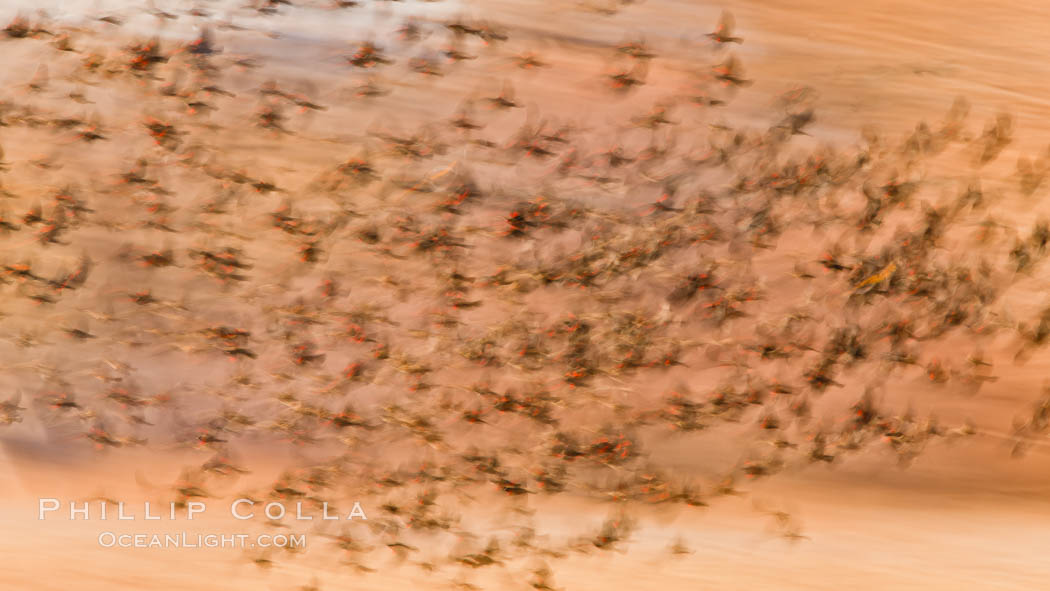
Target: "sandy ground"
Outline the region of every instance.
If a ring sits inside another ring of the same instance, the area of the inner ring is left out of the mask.
[[[1016,140],[993,164],[977,170],[962,149],[950,151],[924,169],[935,204],[978,175],[985,190],[1005,193],[993,215],[1008,225],[1026,228],[1050,209],[1041,203],[1047,187],[1026,198],[1011,195],[1017,157],[1042,155],[1047,116],[1047,66],[1041,52],[1050,40],[1050,13],[1035,2],[743,2],[720,5],[648,0],[606,17],[566,3],[382,3],[334,13],[302,6],[276,18],[244,15],[231,4],[202,5],[246,27],[285,34],[275,39],[254,31],[217,33],[223,56],[258,55],[262,71],[225,70],[222,83],[238,97],[216,97],[217,112],[180,123],[218,165],[291,190],[297,208],[324,213],[333,207],[314,191],[320,174],[361,151],[353,146],[371,130],[409,131],[420,122],[450,116],[467,95],[491,96],[510,78],[525,109],[487,117],[484,136],[503,142],[525,120],[548,115],[596,131],[585,140],[596,150],[604,141],[645,148],[645,136],[617,124],[691,85],[692,74],[713,60],[701,43],[724,7],[734,12],[744,44],[735,50],[754,85],[739,91],[728,109],[675,111],[686,145],[709,123],[768,126],[773,98],[798,85],[815,89],[817,121],[797,146],[855,145],[866,125],[896,139],[922,121],[939,122],[958,95],[972,104],[967,129],[973,136],[1000,111],[1013,114]],[[737,482],[744,495],[712,498],[707,508],[664,511],[638,506],[639,529],[623,551],[550,559],[558,589],[1042,589],[1050,576],[1044,549],[1050,541],[1050,468],[1045,441],[1034,441],[1027,456],[1011,459],[1010,424],[1031,410],[1046,377],[1047,355],[1035,354],[1023,367],[1011,364],[1017,341],[1008,334],[973,342],[961,335],[925,352],[955,362],[981,347],[999,379],[968,395],[953,382],[933,386],[918,372],[898,372],[884,393],[886,402],[953,425],[972,420],[979,434],[936,444],[903,469],[888,452],[870,451],[837,464],[794,465],[770,479]],[[136,380],[150,394],[187,390],[176,417],[149,410],[158,431],[176,433],[223,404],[215,392],[247,364],[192,358],[157,344],[193,324],[229,322],[262,333],[270,327],[254,310],[289,303],[329,275],[343,275],[357,301],[375,297],[402,327],[426,330],[425,310],[436,289],[404,280],[402,302],[382,300],[384,274],[425,275],[428,264],[361,255],[358,245],[333,244],[318,267],[300,275],[293,241],[272,234],[265,216],[287,197],[248,191],[238,197],[244,214],[209,219],[214,228],[239,233],[255,279],[232,295],[190,271],[164,274],[112,262],[127,244],[139,249],[212,247],[234,239],[202,228],[169,235],[135,227],[142,201],[129,197],[117,178],[141,155],[171,165],[155,169],[179,209],[172,218],[188,224],[190,210],[218,193],[217,183],[191,179],[141,131],[141,116],[173,117],[177,106],[152,101],[154,85],[123,77],[81,83],[68,79],[83,56],[55,52],[42,41],[4,42],[4,98],[33,102],[44,111],[99,118],[109,139],[86,147],[70,132],[11,125],[0,133],[10,171],[2,176],[6,215],[22,212],[53,188],[75,182],[112,226],[77,228],[66,245],[43,250],[22,233],[3,238],[3,261],[31,260],[48,275],[73,265],[87,244],[98,262],[89,287],[54,306],[37,306],[7,286],[0,328],[3,390],[29,397],[47,384],[25,368],[41,361],[74,372],[114,357],[136,368]],[[152,447],[95,451],[64,426],[47,428],[46,412],[34,405],[22,423],[2,428],[0,589],[296,589],[316,579],[322,589],[446,588],[466,582],[487,589],[529,589],[522,563],[491,571],[452,567],[428,574],[415,563],[448,555],[437,541],[409,565],[378,551],[364,559],[376,572],[365,575],[344,564],[316,529],[303,556],[274,555],[269,569],[251,563],[256,551],[99,548],[97,534],[110,523],[35,519],[38,497],[142,499],[142,480],[169,484],[186,464],[208,457],[162,438]],[[406,14],[432,19],[487,18],[508,28],[507,44],[440,78],[421,82],[399,64],[377,75],[392,94],[369,102],[350,98],[360,75],[351,76],[340,57],[352,52],[352,42],[371,35],[400,61],[414,54],[384,39]],[[678,476],[710,482],[742,461],[742,427],[688,437],[657,434],[647,441],[649,453]],[[538,528],[558,540],[601,525],[612,503],[535,497],[525,501]],[[329,107],[327,111],[289,115],[290,138],[254,130],[255,88],[268,77]],[[614,64],[608,46],[639,36],[656,51],[648,85],[626,98],[610,99],[601,77]],[[467,149],[450,155],[509,196],[550,171],[540,165],[490,163]],[[781,272],[815,239],[809,228],[790,228],[755,270],[774,292],[802,290]],[[588,296],[534,295],[470,312],[472,321],[587,307]],[[230,524],[224,500],[212,500],[208,518],[198,522],[127,522],[127,531],[267,531],[264,523]],[[252,440],[237,451],[260,482],[303,458]],[[1027,318],[1043,304],[1047,275],[1038,271],[1012,285],[1004,304],[1015,318]],[[78,47],[113,52],[135,33],[155,30],[157,17],[139,14],[118,29],[73,38]],[[652,383],[631,384],[632,396],[646,397],[686,381],[697,392],[715,383],[712,372],[682,367]],[[118,296],[148,284],[158,296],[190,306],[194,315],[141,313]],[[506,500],[484,494],[456,510],[487,525],[517,518]],[[755,507],[788,510],[801,525],[802,540],[775,536],[770,516]],[[816,406],[830,413],[855,401],[855,387],[880,369],[865,368],[849,376],[850,395],[830,395]],[[414,206],[415,195],[392,190],[388,196],[362,195],[350,208]],[[361,404],[379,403],[403,378],[392,371],[355,395]],[[56,8],[52,15],[74,23],[81,13],[136,12],[112,3]],[[512,422],[488,437],[530,447],[536,436],[525,424]],[[551,67],[517,75],[507,56],[534,49]],[[612,204],[609,193],[582,188],[580,201],[609,209],[647,201],[645,194]],[[163,24],[164,39],[192,39],[194,18],[184,14]],[[70,344],[53,328],[75,326],[104,336],[95,343]],[[46,62],[52,88],[32,97],[20,88]],[[445,163],[391,165],[391,173],[415,177],[440,171]],[[280,349],[260,354],[261,374],[289,371]],[[465,384],[494,373],[449,367],[439,378]],[[974,257],[969,232],[950,236],[944,251]],[[328,349],[328,374],[346,364],[360,349]],[[445,344],[429,337],[402,346],[420,359]],[[484,211],[468,221],[492,232],[493,216]],[[93,104],[69,105],[69,89],[81,89]],[[45,342],[37,348],[16,346],[27,331]],[[290,380],[288,390],[317,387],[310,377]],[[482,253],[494,266],[514,251]],[[689,552],[673,556],[666,548],[680,539]],[[705,357],[699,351],[684,360],[694,367]],[[639,306],[656,300],[638,288]],[[411,442],[389,453],[415,454]],[[3,6],[1,20],[21,6]],[[373,521],[380,509],[363,503]],[[242,480],[227,491],[253,488]]]

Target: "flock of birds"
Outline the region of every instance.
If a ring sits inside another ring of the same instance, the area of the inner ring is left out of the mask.
[[[194,41],[137,40],[117,52],[85,49],[91,40],[118,34],[123,17],[107,14],[80,28],[19,16],[2,30],[4,49],[30,51],[48,64],[0,103],[0,170],[6,353],[5,380],[18,393],[0,404],[0,424],[13,431],[38,422],[69,445],[198,450],[199,458],[164,495],[177,502],[222,496],[333,505],[360,500],[370,519],[320,531],[345,564],[363,573],[387,564],[381,552],[469,588],[472,571],[526,568],[533,589],[555,589],[552,566],[569,555],[610,551],[627,545],[643,504],[701,511],[748,480],[883,452],[908,464],[937,442],[981,434],[973,423],[944,424],[886,399],[897,383],[924,384],[972,394],[997,379],[979,347],[1005,332],[1022,364],[1050,341],[1050,308],[1028,321],[1014,322],[999,303],[1004,293],[1039,266],[1049,250],[1050,224],[1041,220],[1023,231],[996,221],[994,204],[1006,194],[982,190],[979,175],[1013,140],[1010,116],[1002,115],[971,137],[963,99],[936,125],[921,124],[901,143],[867,130],[858,146],[827,146],[812,137],[817,93],[806,86],[782,94],[767,125],[714,122],[751,82],[729,48],[743,43],[729,14],[697,45],[692,87],[605,128],[537,117],[537,106],[516,97],[512,77],[552,75],[558,66],[536,51],[510,52],[516,30],[480,20],[407,20],[388,33],[399,53],[428,36],[448,37],[447,46],[404,61],[375,39],[357,42],[339,66],[354,86],[334,103],[270,75],[259,55],[231,54],[221,46],[254,33],[197,7],[182,15],[152,9],[157,20],[196,19],[203,28]],[[653,73],[661,52],[638,38],[601,48],[611,66],[586,82],[610,104],[627,104],[660,83]],[[595,530],[562,537],[539,530],[534,507],[552,496],[611,504],[609,518]],[[673,470],[659,450],[713,433],[740,449],[740,459],[715,475]],[[237,461],[252,446],[287,447],[298,462],[256,490],[238,490],[238,483],[269,468]],[[498,62],[517,68],[498,93],[468,92],[432,81]],[[459,108],[407,132],[392,123],[398,101],[435,102],[459,91]],[[1050,394],[1005,437],[1019,454],[1050,432]],[[1015,188],[1021,198],[1038,192],[1050,167],[1050,157],[1019,161]],[[361,134],[318,138],[311,128],[341,129],[362,104],[382,115]],[[259,0],[241,11],[273,20],[315,8],[290,0]],[[972,159],[969,178],[934,177],[932,164],[943,153]],[[496,526],[472,514],[495,495],[509,497]],[[785,539],[804,539],[790,514],[768,511]],[[506,141],[490,130],[525,119]],[[253,555],[260,568],[296,557]],[[331,10],[361,10],[356,1],[334,0]],[[407,74],[396,85],[383,82],[392,70]],[[680,539],[670,547],[674,555],[692,552]],[[268,164],[237,164],[246,152]],[[931,192],[955,196],[933,205]]]

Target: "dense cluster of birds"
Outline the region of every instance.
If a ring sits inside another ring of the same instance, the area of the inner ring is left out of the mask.
[[[691,89],[668,92],[653,75],[662,53],[638,37],[600,47],[608,68],[581,82],[611,104],[632,105],[652,86],[667,95],[648,108],[599,128],[540,116],[537,105],[515,94],[516,79],[555,74],[558,66],[533,50],[512,51],[516,30],[483,20],[410,20],[350,47],[338,67],[352,87],[326,101],[314,89],[268,72],[263,57],[226,50],[255,31],[197,9],[178,14],[152,9],[161,22],[190,18],[202,26],[195,40],[131,40],[118,52],[85,49],[102,33],[116,36],[124,17],[108,14],[79,29],[20,15],[2,30],[4,48],[46,57],[29,83],[0,101],[3,258],[5,358],[26,360],[4,366],[18,393],[0,404],[0,424],[18,430],[33,420],[103,450],[140,446],[199,450],[200,458],[165,494],[177,503],[220,496],[300,501],[314,507],[361,501],[370,518],[320,531],[350,567],[365,573],[392,559],[453,576],[467,589],[474,570],[525,568],[534,589],[555,589],[552,566],[568,554],[620,549],[639,525],[634,510],[648,504],[700,511],[745,481],[882,452],[906,465],[939,441],[980,434],[974,423],[944,424],[889,395],[904,380],[971,394],[996,379],[980,345],[1005,332],[1021,364],[1050,342],[1050,309],[1018,323],[999,305],[1004,292],[1039,266],[1048,253],[1050,222],[1039,220],[1023,232],[996,219],[995,203],[1006,195],[981,189],[980,172],[1013,142],[1012,118],[1002,114],[974,136],[967,131],[968,104],[959,99],[940,124],[921,124],[901,143],[868,129],[857,146],[830,146],[813,139],[817,93],[806,86],[783,93],[766,123],[740,125],[717,119],[751,83],[731,48],[743,43],[728,12],[696,46]],[[541,532],[534,506],[554,496],[612,504],[607,521],[577,535]],[[662,462],[661,450],[714,432],[740,450],[719,473],[686,475]],[[257,490],[237,486],[260,469],[235,460],[252,446],[287,446],[300,461]],[[1019,454],[1050,432],[1050,404],[1045,397],[1007,436]],[[439,82],[495,63],[517,70],[492,92]],[[406,100],[426,102],[460,105],[405,132],[393,116]],[[1018,161],[1015,190],[1024,198],[1038,192],[1050,167],[1050,156]],[[384,114],[360,134],[316,135],[361,105]],[[259,0],[240,11],[274,19],[309,8],[291,0]],[[499,529],[480,524],[473,510],[496,496],[509,497]],[[936,176],[934,163],[945,152],[971,159],[971,176]],[[789,514],[772,511],[785,539],[804,539]],[[441,49],[400,58],[429,37],[448,39]],[[356,1],[334,0],[330,10],[363,10]],[[295,556],[253,556],[261,568]],[[629,7],[619,3],[590,7],[608,15]],[[497,130],[510,120],[521,125],[503,140]],[[671,552],[691,552],[680,539]]]

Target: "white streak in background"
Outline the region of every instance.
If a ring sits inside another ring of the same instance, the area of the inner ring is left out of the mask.
[[[89,28],[103,33],[110,30],[119,39],[155,36],[170,42],[188,42],[196,38],[203,26],[211,27],[218,47],[226,54],[251,55],[269,66],[298,68],[307,63],[315,73],[346,74],[348,69],[342,56],[351,54],[358,43],[369,39],[378,41],[387,53],[400,59],[420,51],[419,43],[403,47],[396,43],[384,41],[406,18],[413,18],[441,22],[463,16],[471,19],[478,11],[468,9],[458,0],[445,0],[441,2],[369,2],[349,9],[331,10],[328,0],[296,1],[294,6],[279,5],[277,14],[267,16],[247,7],[250,3],[244,0],[217,0],[213,2],[183,2],[159,1],[152,5],[157,10],[176,15],[176,20],[154,16],[150,3],[122,0],[10,0],[0,2],[0,28],[19,15],[36,22],[42,10],[49,21],[62,26]],[[119,27],[97,20],[108,15],[122,19]],[[205,18],[190,15],[188,11],[199,6],[210,15]],[[245,30],[219,30],[220,23],[231,23]],[[433,35],[434,51],[445,41],[445,35]]]
[[[460,0],[422,3],[367,2],[352,8],[333,10],[328,0],[296,0],[293,6],[279,5],[277,14],[263,15],[248,7],[251,3],[244,0],[220,0],[205,2],[159,0],[155,2],[122,0],[5,0],[0,7],[0,20],[5,24],[19,14],[34,20],[41,10],[51,19],[62,24],[98,27],[103,30],[114,27],[96,20],[106,16],[118,16],[124,23],[117,30],[123,34],[155,34],[169,39],[192,35],[199,25],[227,22],[256,31],[278,34],[303,41],[349,41],[407,17],[443,19],[469,11]],[[194,7],[206,10],[209,16],[199,17],[188,14]],[[160,18],[152,13],[156,10],[176,16],[176,19]]]

